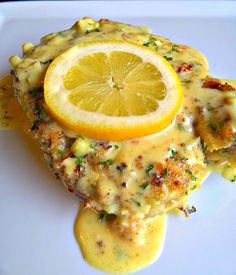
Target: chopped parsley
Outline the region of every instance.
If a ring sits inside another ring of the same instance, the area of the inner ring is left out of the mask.
[[[141,189],[145,190],[149,185],[149,184],[150,183],[146,182],[141,185],[140,186]]]
[[[100,212],[99,217],[99,221],[100,223],[103,222],[107,221],[108,215],[108,213],[104,210]]]
[[[110,166],[116,161],[112,159],[108,159],[106,160],[102,160],[98,162],[98,164],[106,166]]]
[[[167,166],[164,171],[163,179],[164,178],[166,178],[168,176],[169,172]]]
[[[121,147],[117,144],[115,144],[115,149],[117,149],[117,150]]]
[[[180,81],[184,82],[183,83],[187,84],[193,82],[191,80],[185,79]]]
[[[43,88],[41,87],[36,87],[32,89],[29,93],[30,93],[32,97],[38,97],[41,93],[43,90]]]
[[[39,119],[44,121],[47,120],[48,116],[47,118],[47,115],[40,104],[37,104],[35,108],[35,114],[37,114],[39,118]]]
[[[154,168],[153,164],[152,164],[148,165],[148,166],[145,171],[148,176],[151,176],[153,172],[153,168]]]
[[[191,180],[196,181],[197,180],[197,176],[196,178],[193,174],[191,177]]]
[[[75,163],[77,163],[75,164],[81,167],[83,167],[84,163],[84,158],[85,157],[81,156],[77,158]]]
[[[173,149],[171,149],[171,150],[170,154],[171,152],[170,158],[174,158],[175,155],[178,154],[177,150]]]
[[[182,160],[180,161],[187,161],[189,159],[185,157],[184,157],[180,159]]]
[[[65,154],[65,150],[60,150],[60,148],[57,152],[60,157],[61,157]]]
[[[231,182],[236,182],[236,174],[231,180]]]
[[[141,207],[141,203],[138,201],[132,198],[132,200],[136,205],[137,207]]]
[[[117,28],[119,29],[115,30],[116,33],[120,33],[124,32],[122,28]]]
[[[169,54],[165,55],[164,58],[168,61],[172,61],[173,59],[173,57]]]
[[[118,247],[117,249],[116,247],[116,256],[118,260],[123,260],[121,259],[127,258],[128,255],[127,254],[125,251]]]
[[[224,124],[222,121],[219,121],[218,124],[218,128],[221,129],[223,128]]]
[[[156,40],[153,36],[150,36],[148,41],[143,43],[143,46],[150,46],[148,45],[153,44],[157,41]]]
[[[201,146],[203,153],[205,153],[208,147],[209,146],[205,145],[203,140],[202,139],[200,140]]]
[[[145,42],[144,41],[143,46],[148,46],[150,42],[148,41],[149,42]]]
[[[156,38],[152,36],[150,36],[148,41],[144,42],[143,45],[144,46],[150,47],[149,46],[155,47],[155,50],[158,51],[160,46],[162,45],[162,42],[158,40],[156,40]]]
[[[185,173],[186,173],[190,175],[192,175],[192,171],[187,169],[186,168]]]
[[[171,50],[173,52],[179,52],[178,47],[178,45],[172,45]]]
[[[95,149],[95,145],[91,143],[89,147],[92,149]]]
[[[185,129],[182,123],[177,123],[177,126],[180,131],[185,131]]]

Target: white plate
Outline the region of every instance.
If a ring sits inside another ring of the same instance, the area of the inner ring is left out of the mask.
[[[65,191],[52,177],[46,166],[36,155],[33,142],[24,139],[22,135],[13,131],[0,131],[0,275],[63,275],[67,274],[90,275],[104,274],[92,268],[83,260],[73,234],[73,224],[78,208],[79,200]],[[1,62],[0,75],[9,71],[8,57],[13,54],[21,54],[21,45],[26,41],[37,43],[40,37],[47,33],[57,31],[71,26],[78,17],[91,16],[98,18],[105,17],[133,24],[147,25],[153,28],[153,32],[164,36],[174,41],[192,46],[199,49],[207,56],[212,74],[218,77],[236,79],[236,3],[232,2],[174,2],[38,2],[4,3],[0,4],[0,58]],[[231,275],[236,274],[236,220],[235,216],[236,202],[236,185],[227,182],[217,175],[211,175],[206,181],[202,189],[194,193],[190,200],[197,206],[197,212],[188,219],[181,217],[169,217],[165,246],[162,256],[155,264],[140,271],[136,274],[187,275]]]

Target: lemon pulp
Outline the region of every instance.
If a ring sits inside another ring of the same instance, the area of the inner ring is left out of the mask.
[[[45,100],[50,113],[65,127],[76,133],[93,138],[105,140],[124,140],[152,134],[162,130],[169,125],[174,118],[181,105],[182,99],[182,92],[180,82],[174,70],[167,61],[153,50],[136,44],[119,41],[96,41],[74,46],[56,58],[48,68],[44,82]]]
[[[73,66],[66,75],[64,79],[64,86],[70,91],[69,100],[74,104],[85,111],[101,113],[106,115],[115,116],[121,116],[144,115],[155,111],[158,107],[158,101],[163,100],[166,94],[165,85],[161,79],[161,75],[155,66],[147,62],[142,62],[141,58],[131,53],[116,51],[107,54],[100,52],[84,57]]]

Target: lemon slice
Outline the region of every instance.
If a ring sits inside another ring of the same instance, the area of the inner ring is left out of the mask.
[[[95,41],[74,46],[56,58],[49,67],[46,74],[44,84],[44,94],[47,107],[52,116],[67,129],[71,130],[76,133],[100,140],[124,140],[152,134],[162,130],[169,125],[174,118],[181,105],[182,99],[182,92],[180,82],[177,75],[169,63],[155,51],[141,45],[120,41]]]

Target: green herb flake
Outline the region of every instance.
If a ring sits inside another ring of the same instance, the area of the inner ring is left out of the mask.
[[[177,123],[177,126],[180,131],[185,131],[185,129],[182,123]]]
[[[144,46],[149,46],[151,44],[155,43],[156,39],[154,37],[150,36],[148,41],[144,42],[143,45]]]
[[[81,167],[83,167],[84,163],[84,158],[85,157],[81,156],[77,158],[75,163],[77,163],[75,164]]]
[[[221,129],[223,128],[224,124],[222,121],[219,121],[218,124],[218,128]]]
[[[211,129],[214,133],[217,129],[216,127],[213,123],[209,123],[209,125],[208,125]]]
[[[187,169],[186,168],[185,173],[192,175],[192,171]]]
[[[100,223],[103,222],[107,221],[108,215],[108,213],[104,210],[100,212],[99,217],[99,221]]]
[[[122,260],[126,258],[127,258],[128,255],[127,254],[125,251],[119,248],[118,250],[117,248],[116,255],[117,260]]]
[[[185,79],[180,81],[184,82],[183,83],[187,84],[193,82],[191,80]]]
[[[234,182],[235,184],[236,180],[236,174],[231,180],[231,182]]]
[[[138,201],[132,198],[132,200],[136,205],[137,207],[141,207],[141,203]]]
[[[179,52],[178,47],[178,45],[174,45],[171,47],[171,51],[174,52]]]
[[[141,189],[144,190],[150,185],[148,184],[150,183],[146,182],[141,185],[140,186]]]
[[[165,168],[163,178],[166,178],[167,177],[169,173],[168,168]]]
[[[173,149],[171,149],[171,150],[170,154],[171,152],[170,158],[174,158],[175,155],[178,154],[177,150]]]
[[[117,150],[121,147],[117,144],[115,144],[115,149],[117,149]]]
[[[146,42],[145,43],[144,41],[143,46],[148,46],[150,42],[148,41]]]
[[[148,166],[145,171],[147,175],[151,176],[153,172],[153,168],[154,168],[153,164],[152,164],[148,165]]]
[[[192,175],[191,178],[192,181],[196,181],[197,179],[198,178]]]
[[[180,161],[187,161],[189,159],[185,157],[184,157],[180,159],[182,160]]]
[[[60,150],[60,148],[57,152],[57,154],[61,157],[65,154],[65,150]]]
[[[120,33],[124,32],[122,28],[119,28],[115,30],[116,33]]]
[[[43,109],[42,106],[41,107],[38,103],[36,106],[35,112],[38,116],[40,120],[46,121],[47,119],[47,115]]]
[[[116,161],[112,159],[108,159],[107,162],[107,163],[109,166],[113,164],[113,163]]]
[[[155,43],[156,42],[156,38],[154,36],[150,36],[149,40],[151,44],[152,43]]]
[[[203,153],[205,153],[208,147],[209,146],[205,145],[203,140],[202,139],[200,140],[201,146]]]
[[[115,161],[112,159],[108,159],[106,160],[102,160],[98,162],[98,164],[106,166],[111,166]]]
[[[170,55],[165,55],[164,58],[168,61],[172,61],[173,59],[174,58]]]
[[[152,36],[150,36],[148,41],[146,41],[143,43],[143,47],[144,46],[150,47],[148,46],[154,47],[156,51],[158,51],[160,46],[162,45],[162,42],[158,40],[156,40],[156,38]]]
[[[33,88],[30,92],[31,96],[34,97],[38,97],[41,93],[42,91],[43,93],[43,88],[41,87],[37,87]]]
[[[192,191],[196,189],[197,187],[196,183],[191,189]]]
[[[92,149],[95,149],[95,145],[91,143],[89,147]]]

